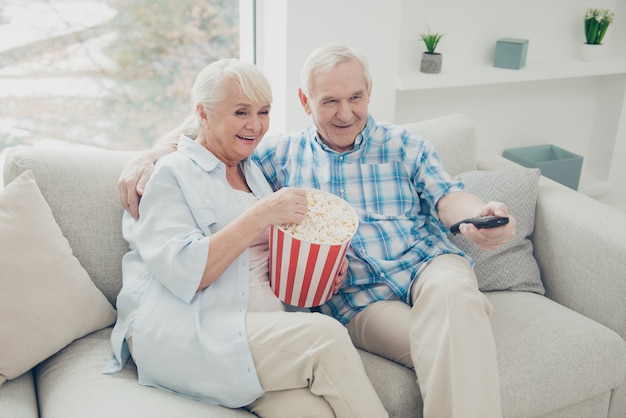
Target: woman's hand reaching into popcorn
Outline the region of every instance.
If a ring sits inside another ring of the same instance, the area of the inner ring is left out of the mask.
[[[259,210],[255,216],[266,220],[265,228],[271,225],[279,225],[289,223],[299,224],[304,220],[308,210],[307,196],[305,190],[300,188],[285,187],[258,201],[257,205]]]

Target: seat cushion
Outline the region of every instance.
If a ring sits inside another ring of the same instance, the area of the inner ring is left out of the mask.
[[[608,328],[545,297],[534,293],[503,291],[486,293],[494,307],[491,319],[497,350],[501,381],[502,404],[504,416],[515,417],[533,417],[547,414],[601,395],[620,384],[624,377],[624,368],[615,366],[625,364],[626,350],[624,342],[618,334]]]
[[[37,403],[36,391],[32,372],[28,371],[20,376],[5,383],[0,390],[0,418],[39,418]]]
[[[253,415],[241,409],[230,409],[185,398],[163,390],[139,385],[135,366],[130,360],[121,372],[111,375],[102,374],[103,369],[112,354],[109,341],[112,328],[109,327],[86,336],[76,341],[37,367],[35,373],[41,415],[50,418],[108,418],[112,417],[159,418],[183,417],[187,418],[226,417],[253,417]]]
[[[83,418],[136,417],[167,418],[178,416],[187,418],[200,417],[252,417],[253,415],[242,409],[230,409],[184,398],[163,390],[139,385],[135,366],[131,359],[120,373],[106,375],[102,374],[102,369],[112,354],[109,342],[111,328],[105,328],[76,341],[37,367],[35,372],[41,415],[51,418]],[[421,417],[422,404],[413,371],[397,364],[372,354],[359,350],[367,373],[391,417]]]
[[[422,418],[423,403],[416,380],[415,372],[411,369],[376,355],[359,349],[365,370],[372,384],[388,413],[390,418],[403,418],[407,417],[418,418]]]
[[[606,408],[609,403],[607,393],[623,379],[624,370],[612,366],[624,363],[625,349],[623,340],[613,331],[538,294],[523,292],[488,292],[487,296],[494,305],[492,321],[498,354],[504,415],[512,417],[542,416],[576,404],[584,404],[592,398],[607,399],[605,403],[593,403],[595,410]],[[83,417],[87,412],[90,417],[167,417],[171,416],[200,417],[243,417],[251,415],[242,410],[233,410],[186,399],[161,390],[138,385],[135,367],[130,361],[122,372],[112,375],[104,375],[100,372],[111,354],[109,343],[110,327],[76,341],[36,368],[36,378],[42,415],[50,417]],[[361,352],[366,371],[391,417],[420,416],[422,405],[413,371],[366,352]]]

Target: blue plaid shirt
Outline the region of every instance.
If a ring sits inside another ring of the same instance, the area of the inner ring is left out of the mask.
[[[452,180],[443,168],[433,146],[417,135],[397,125],[378,123],[369,114],[366,127],[356,139],[354,149],[338,154],[321,142],[314,127],[309,127],[296,135],[267,137],[259,144],[252,158],[256,160],[270,183],[275,190],[285,186],[317,188],[335,194],[350,203],[359,214],[359,227],[348,252],[349,268],[347,277],[339,292],[320,308],[325,313],[333,316],[345,324],[359,311],[376,300],[399,299],[410,304],[410,286],[422,267],[436,255],[453,253],[468,257],[450,242],[446,235],[448,229],[439,221],[436,210],[438,200],[450,193],[465,190],[463,184]]]

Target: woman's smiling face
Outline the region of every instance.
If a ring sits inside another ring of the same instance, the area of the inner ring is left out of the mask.
[[[228,165],[233,165],[250,156],[269,128],[269,115],[271,104],[255,102],[243,94],[236,82],[230,80],[226,89],[225,98],[219,104],[213,112],[206,112],[201,107],[197,108],[202,124],[202,133],[197,140],[208,149],[222,161]]]

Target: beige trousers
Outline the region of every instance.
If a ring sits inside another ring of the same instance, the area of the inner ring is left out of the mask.
[[[423,418],[496,418],[502,416],[500,403],[499,378],[495,346],[489,317],[493,306],[479,290],[475,275],[468,262],[458,255],[442,255],[437,257],[425,267],[411,289],[412,307],[401,301],[380,301],[369,306],[353,318],[347,327],[354,344],[358,347],[414,368],[424,404]]]
[[[246,317],[248,339],[260,382],[266,393],[246,408],[260,416],[269,418],[330,417],[380,418],[388,416],[384,408],[365,373],[361,359],[346,330],[338,321],[322,314],[273,312],[249,312]]]

